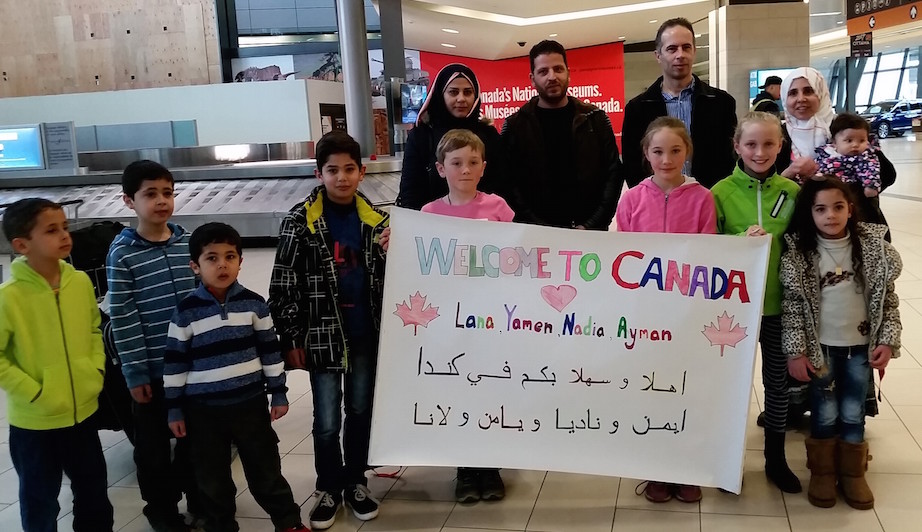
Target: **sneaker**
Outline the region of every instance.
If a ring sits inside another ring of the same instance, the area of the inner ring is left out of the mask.
[[[372,497],[367,487],[361,484],[358,484],[345,489],[345,502],[352,510],[355,517],[362,521],[368,521],[377,517],[379,505],[377,500]]]
[[[646,486],[643,491],[645,498],[650,501],[656,503],[665,503],[672,499],[672,495],[671,490],[668,484],[662,482],[648,481]]]
[[[702,498],[702,492],[699,486],[685,485],[673,485],[676,500],[687,503],[694,503],[700,501]]]
[[[457,478],[455,490],[456,501],[460,503],[467,504],[473,503],[479,501],[481,497],[480,489],[478,479],[477,471],[470,468],[457,468]]]
[[[338,495],[325,491],[319,491],[317,500],[310,513],[310,526],[317,530],[323,530],[331,527],[335,521],[336,515],[342,502]]]
[[[302,523],[292,527],[290,527],[283,530],[283,532],[311,532],[311,530]]]
[[[479,471],[480,499],[487,501],[496,501],[505,498],[505,488],[504,483],[500,475],[499,470],[493,469],[484,469]]]

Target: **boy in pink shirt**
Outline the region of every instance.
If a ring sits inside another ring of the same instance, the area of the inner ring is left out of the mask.
[[[478,191],[477,187],[486,167],[484,144],[476,135],[465,129],[455,129],[447,132],[438,144],[436,152],[436,167],[440,175],[446,179],[449,191],[446,196],[422,206],[422,212],[472,219],[509,222],[513,221],[514,213],[502,197]]]
[[[466,129],[452,129],[443,136],[436,149],[437,169],[440,175],[446,179],[449,191],[448,195],[424,205],[420,211],[463,218],[507,222],[512,222],[515,214],[502,197],[478,191],[477,186],[484,172],[486,162],[484,158],[485,146],[477,135]],[[471,503],[481,500],[499,500],[505,496],[505,488],[498,469],[458,467],[455,493],[457,502]]]

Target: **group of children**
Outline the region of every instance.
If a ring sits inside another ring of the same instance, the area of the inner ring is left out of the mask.
[[[309,523],[315,529],[329,528],[345,503],[361,521],[376,518],[379,506],[367,488],[368,451],[389,218],[356,189],[364,177],[359,145],[343,132],[330,132],[316,144],[317,176],[322,184],[283,220],[267,301],[237,282],[243,258],[240,234],[225,223],[207,223],[191,234],[172,222],[174,180],[167,169],[148,160],[130,164],[123,174],[124,201],[138,216],[137,229],[126,228],[112,244],[107,262],[111,316],[116,347],[133,401],[136,463],[145,516],[156,531],[190,531],[177,505],[185,493],[188,511],[209,531],[236,531],[231,444],[237,447],[250,490],[279,531],[307,530],[280,465],[277,437],[270,424],[288,412],[284,369],[310,370],[317,492]],[[894,282],[902,265],[882,226],[859,223],[851,188],[838,179],[810,179],[802,186],[775,173],[775,160],[783,142],[780,122],[775,116],[754,111],[740,120],[733,143],[740,158],[734,173],[708,190],[681,171],[693,148],[683,122],[665,116],[650,124],[642,144],[653,175],[625,194],[616,212],[619,231],[725,234],[773,238],[760,337],[765,391],[765,455],[767,476],[785,492],[800,492],[800,482],[787,466],[784,450],[788,375],[811,383],[811,434],[806,443],[811,474],[808,499],[817,506],[835,505],[837,482],[850,506],[873,508],[873,497],[864,479],[868,456],[863,411],[871,368],[884,368],[899,352],[900,324]],[[0,385],[9,396],[10,450],[19,479],[22,522],[26,530],[54,530],[62,472],[70,477],[74,494],[74,531],[111,531],[114,511],[107,498],[105,464],[97,431],[90,418],[96,409],[105,367],[99,315],[90,279],[64,262],[72,248],[62,207],[46,200],[26,199],[6,208],[2,228],[19,256],[12,264],[12,279],[0,286]],[[460,217],[510,222],[515,214],[501,197],[476,190],[486,164],[482,141],[467,130],[451,130],[437,146],[438,172],[447,180],[449,195],[425,205],[422,211]],[[503,498],[504,486],[497,469],[459,469],[456,496],[465,502]],[[852,138],[859,124],[847,122],[833,134],[836,156],[828,153],[839,178],[850,179],[840,168],[868,147]],[[650,501],[700,501],[701,488],[649,482],[644,491]],[[874,179],[862,172],[860,186],[869,197],[876,194]]]
[[[617,209],[618,231],[724,234],[755,237],[769,235],[772,239],[760,336],[763,384],[765,389],[765,470],[769,479],[785,492],[798,493],[803,487],[787,465],[784,443],[788,408],[788,376],[810,384],[811,435],[805,442],[811,475],[807,499],[816,506],[829,507],[835,505],[837,484],[849,506],[860,509],[873,509],[874,498],[864,477],[868,460],[868,445],[864,438],[865,400],[873,368],[883,370],[891,358],[899,356],[901,326],[894,283],[902,267],[898,252],[885,240],[886,226],[860,222],[855,188],[868,198],[875,198],[880,189],[879,173],[874,170],[875,157],[868,146],[869,127],[862,118],[845,113],[836,118],[831,126],[832,145],[817,150],[822,173],[804,182],[802,186],[776,173],[775,164],[784,139],[780,122],[774,115],[754,111],[741,118],[733,142],[739,158],[734,173],[707,190],[690,177],[682,175],[683,162],[691,155],[692,145],[683,122],[666,116],[650,124],[643,141],[643,151],[654,175],[625,193]],[[674,497],[687,503],[701,500],[700,487],[648,482],[643,492],[650,501],[665,502]]]

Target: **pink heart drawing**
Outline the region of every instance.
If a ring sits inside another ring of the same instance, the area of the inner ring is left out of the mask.
[[[568,285],[552,286],[554,285],[546,285],[541,288],[541,295],[544,301],[559,312],[562,312],[577,295],[577,291],[575,287]]]

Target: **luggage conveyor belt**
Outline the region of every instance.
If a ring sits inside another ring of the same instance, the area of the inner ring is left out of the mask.
[[[234,226],[243,237],[277,237],[281,220],[293,205],[305,199],[319,183],[318,178],[248,179],[237,180],[177,181],[175,189],[176,196],[173,220],[191,231],[208,221],[221,221]],[[43,197],[53,201],[84,200],[78,211],[80,222],[111,220],[135,226],[136,216],[122,201],[121,184],[58,187],[0,189],[1,203],[10,203],[26,197]],[[395,202],[399,188],[400,172],[367,173],[359,188],[376,206],[388,207]],[[0,252],[9,253],[9,244],[0,234]]]

